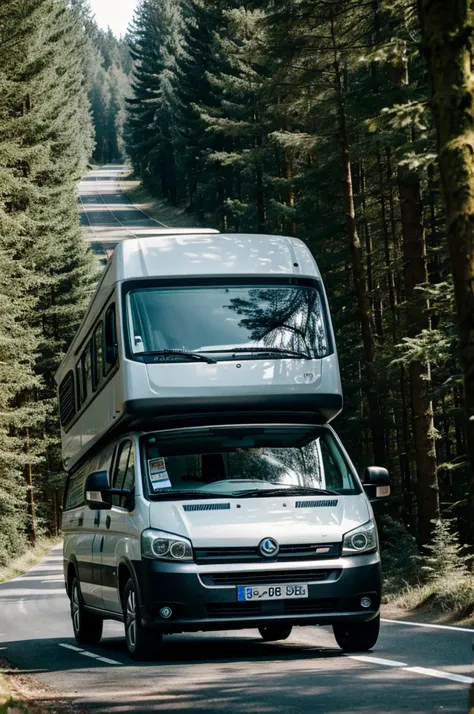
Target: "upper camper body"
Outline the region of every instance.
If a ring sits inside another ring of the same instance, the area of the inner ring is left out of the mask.
[[[302,421],[323,423],[332,419],[342,408],[342,394],[338,361],[325,290],[317,265],[306,245],[298,238],[271,235],[211,234],[168,235],[122,240],[107,266],[84,319],[56,375],[59,393],[64,465],[68,470],[104,437],[170,423],[186,425],[203,421],[249,417],[256,421],[268,413]]]

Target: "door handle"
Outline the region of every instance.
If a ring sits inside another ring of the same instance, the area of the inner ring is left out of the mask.
[[[106,520],[106,524],[105,524],[107,529],[109,529],[111,524],[111,519],[110,515],[107,515]]]
[[[100,547],[100,551],[101,553],[103,552],[104,540],[104,536],[102,536]]]
[[[83,524],[84,517],[84,513],[83,512],[79,515],[78,520],[78,527],[81,527]]]
[[[100,525],[100,510],[98,510],[95,515],[94,522],[95,527]]]

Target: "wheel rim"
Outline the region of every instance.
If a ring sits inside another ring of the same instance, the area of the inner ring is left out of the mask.
[[[76,633],[80,631],[80,607],[78,587],[76,584],[73,589],[72,598],[72,614],[73,626]]]
[[[126,631],[127,639],[131,648],[134,649],[136,645],[136,603],[135,592],[131,589],[128,594],[126,605]]]

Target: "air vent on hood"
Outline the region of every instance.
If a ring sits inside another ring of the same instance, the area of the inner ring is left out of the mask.
[[[337,498],[332,500],[321,500],[301,501],[297,501],[295,505],[296,508],[306,508],[329,507],[336,507],[338,503]]]
[[[207,503],[203,504],[199,503],[200,504],[191,504],[183,506],[184,511],[200,511],[223,510],[230,510],[230,503]]]

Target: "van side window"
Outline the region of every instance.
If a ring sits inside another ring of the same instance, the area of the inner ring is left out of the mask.
[[[128,440],[121,444],[114,474],[113,487],[119,489],[132,489],[134,485],[134,449],[132,441]],[[125,497],[113,496],[113,505],[124,507],[126,499]]]
[[[84,505],[84,488],[87,463],[69,476],[64,504],[64,510],[70,510]]]
[[[93,388],[95,392],[100,383],[104,373],[103,350],[103,325],[101,321],[97,326],[94,332],[93,343],[94,348],[93,353]]]
[[[111,305],[106,312],[104,324],[104,343],[105,347],[104,352],[104,375],[107,375],[116,363],[118,355],[117,346],[116,320],[115,317],[115,305]]]

